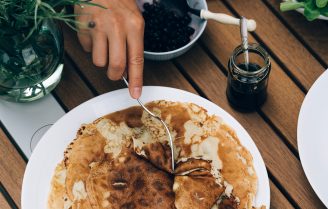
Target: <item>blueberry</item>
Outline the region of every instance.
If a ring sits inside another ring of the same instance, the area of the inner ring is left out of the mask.
[[[191,17],[189,15],[185,15],[183,18],[183,22],[187,25],[189,25],[189,24],[191,21]]]
[[[151,7],[150,3],[146,2],[146,4],[145,2],[143,6],[144,10],[146,10],[146,11],[150,9]]]
[[[143,16],[145,20],[145,32],[144,36],[145,42],[144,44],[145,50],[149,51],[160,52],[174,50],[183,46],[187,44],[190,40],[190,35],[194,33],[195,29],[188,27],[191,20],[190,15],[181,16],[176,12],[168,9],[163,6],[160,2],[154,0],[152,4],[146,3],[143,5],[144,9]]]
[[[190,27],[189,28],[188,26],[187,31],[188,36],[190,36],[194,34],[195,30],[194,28]]]

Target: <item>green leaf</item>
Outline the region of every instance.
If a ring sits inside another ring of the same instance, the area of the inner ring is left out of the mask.
[[[307,20],[312,21],[316,19],[320,14],[319,8],[317,8],[315,2],[313,1],[307,1],[305,5],[305,7],[304,14],[307,19]]]
[[[305,6],[304,2],[300,2],[286,1],[288,2],[284,2],[280,4],[280,10],[283,12],[293,10],[300,8],[303,8]]]
[[[1,49],[7,53],[8,55],[13,56],[16,54],[15,47],[14,49],[15,44],[12,39],[12,38],[5,37],[1,37],[0,45],[0,49]]]
[[[59,20],[69,25],[74,25],[71,20],[75,21],[73,16],[70,16],[66,13],[62,12],[64,7],[68,6],[81,5],[96,6],[107,10],[104,6],[94,3],[90,0],[41,0],[43,1],[35,0],[0,0],[0,26],[3,30],[12,29],[16,30],[16,33],[22,33],[22,29],[27,36],[33,33],[36,29],[39,22],[46,18]],[[2,33],[0,30],[0,35]],[[28,31],[25,30],[28,29]]]
[[[322,8],[319,9],[321,15],[327,16],[328,18],[328,4],[326,7]]]
[[[323,8],[328,4],[328,0],[316,0],[316,6],[319,8]]]

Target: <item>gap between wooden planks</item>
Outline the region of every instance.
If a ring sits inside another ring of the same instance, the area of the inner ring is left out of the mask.
[[[25,162],[16,149],[11,143],[7,136],[6,136],[4,132],[0,127],[0,181],[11,197],[14,201],[17,206],[20,206],[21,190],[22,186],[22,182],[26,164]]]
[[[293,31],[294,35],[303,43],[307,45],[307,46],[317,57],[326,69],[328,66],[328,21],[323,20],[307,21],[305,17],[301,14],[295,11],[285,12],[281,12],[279,8],[280,6],[281,0],[264,0],[273,10],[278,17],[282,19],[289,29]]]
[[[54,91],[54,93],[58,97],[59,97],[61,101],[66,101],[63,103],[65,107],[64,108],[66,111],[73,108],[94,97],[95,96],[91,90],[86,85],[78,74],[74,69],[74,67],[72,63],[67,56],[65,56],[64,61],[64,68],[62,78],[60,82]]]
[[[4,196],[0,193],[0,208],[3,209],[11,209],[11,208],[8,203]]]

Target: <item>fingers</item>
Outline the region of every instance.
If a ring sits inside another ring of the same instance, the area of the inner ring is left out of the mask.
[[[102,67],[106,66],[107,62],[107,58],[108,44],[107,37],[105,33],[97,32],[93,32],[92,35],[92,56],[93,62],[96,66],[101,67]]]
[[[78,38],[83,48],[86,52],[91,52],[92,46],[92,40],[90,34],[85,32],[86,33],[80,32],[78,34]]]
[[[112,80],[120,80],[124,72],[128,74],[129,80],[129,89],[130,93],[133,98],[139,98],[141,94],[143,82],[143,69],[144,63],[143,50],[143,44],[144,22],[142,17],[134,1],[104,1],[107,7],[112,9],[109,11],[105,11],[95,7],[86,7],[83,9],[83,13],[91,15],[80,15],[77,19],[83,23],[87,23],[91,21],[96,23],[95,27],[79,31],[78,36],[82,46],[85,51],[92,51],[92,56],[93,62],[96,66],[103,67],[108,63],[108,68],[107,75]],[[76,9],[75,13],[79,14],[82,9],[75,7]]]
[[[129,86],[129,90],[132,97],[136,99],[140,97],[141,96],[143,81],[144,54],[144,46],[143,42],[144,38],[144,23],[142,18],[136,19],[132,22],[131,23],[129,27],[130,32],[128,32],[127,42],[128,44],[128,64]]]
[[[83,48],[86,52],[91,52],[92,48],[92,41],[91,37],[90,32],[87,28],[83,28],[82,25],[77,24],[79,30],[77,36],[78,34],[78,38]],[[74,11],[77,16],[76,17],[76,19],[78,22],[86,24],[90,19],[90,16],[81,14],[81,10],[80,6],[75,5],[74,10]]]
[[[120,80],[126,68],[126,37],[119,25],[117,28],[113,25],[108,37],[109,41],[109,64],[107,73],[108,77],[112,80]]]

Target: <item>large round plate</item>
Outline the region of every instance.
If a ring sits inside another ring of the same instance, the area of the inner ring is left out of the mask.
[[[328,162],[327,164],[328,156],[328,135],[327,131],[328,127],[328,98],[327,94],[328,90],[328,69],[323,75],[321,75],[311,88],[304,100],[301,109],[298,120],[297,135],[299,152],[302,165],[306,175],[311,185],[316,193],[325,205],[328,207]]]
[[[47,198],[50,188],[50,183],[53,172],[57,164],[62,160],[64,151],[66,147],[75,137],[77,131],[81,124],[85,123],[89,123],[98,118],[109,113],[132,106],[138,105],[136,101],[130,98],[129,94],[127,89],[121,89],[94,98],[78,106],[64,116],[51,127],[43,137],[33,152],[26,169],[24,177],[22,192],[22,209],[45,209],[47,205]],[[258,175],[258,192],[256,196],[256,204],[266,204],[269,208],[270,200],[270,193],[268,177],[264,162],[256,146],[251,138],[244,128],[228,113],[213,103],[203,98],[188,92],[176,89],[164,87],[144,87],[143,91],[142,102],[148,102],[154,100],[165,100],[185,102],[191,102],[199,105],[207,109],[210,114],[215,114],[221,116],[225,122],[235,129],[239,137],[241,142],[251,153],[254,159],[255,170]]]

